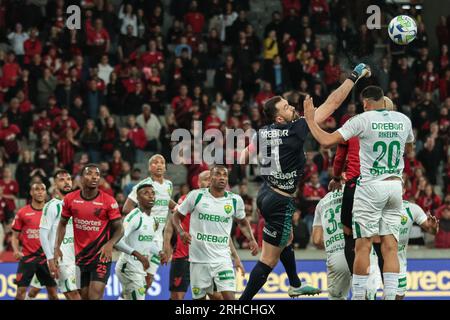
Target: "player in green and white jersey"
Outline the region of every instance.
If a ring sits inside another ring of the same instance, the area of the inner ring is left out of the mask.
[[[352,285],[353,299],[357,300],[366,298],[368,273],[373,237],[380,236],[383,259],[384,298],[388,300],[395,300],[398,283],[399,265],[397,253],[400,223],[403,210],[402,195],[402,175],[404,166],[403,155],[406,147],[411,150],[414,137],[410,119],[402,113],[385,110],[384,93],[380,87],[370,86],[363,90],[361,94],[365,112],[354,117],[345,123],[341,128],[330,134],[321,129],[314,120],[315,109],[312,100],[309,96],[305,99],[304,106],[305,117],[312,134],[319,143],[327,147],[346,141],[353,137],[358,136],[360,141],[360,160],[361,174],[355,191],[353,213],[353,235],[356,240],[354,270]]]
[[[426,232],[433,234],[437,233],[439,222],[435,216],[427,215],[420,206],[414,203],[403,201],[404,209],[401,220],[400,233],[398,247],[398,255],[400,267],[397,296],[396,300],[402,300],[406,294],[407,282],[407,250],[410,232],[413,225],[415,223],[421,227]]]
[[[56,278],[59,289],[65,296],[69,300],[81,300],[76,281],[76,274],[75,255],[73,229],[72,219],[69,220],[61,247],[62,257],[59,262],[54,260],[54,247],[57,229],[61,215],[64,196],[72,191],[72,179],[70,173],[65,170],[57,170],[54,175],[54,198],[45,204],[40,223],[40,241],[45,254],[51,275]]]
[[[116,267],[116,273],[122,286],[122,292],[119,300],[145,300],[145,294],[150,285],[149,267],[150,267],[149,259],[154,255],[158,255],[160,250],[155,242],[156,234],[159,222],[153,215],[152,209],[155,201],[155,192],[153,186],[149,184],[142,184],[136,189],[138,205],[125,219],[124,224],[124,235],[120,241],[114,247],[123,252],[117,262]]]
[[[155,240],[160,250],[163,250],[163,231],[168,220],[169,209],[175,209],[176,204],[172,199],[173,186],[171,181],[164,178],[164,175],[166,171],[166,162],[163,156],[159,154],[154,154],[149,160],[149,169],[150,175],[148,178],[144,179],[134,186],[125,203],[122,212],[126,215],[130,213],[138,204],[137,195],[137,188],[143,184],[150,184],[153,186],[155,193],[155,202],[152,211],[152,216],[158,220],[158,228],[156,231]],[[153,280],[153,278],[160,264],[160,257],[157,255],[152,255],[150,263],[150,284]]]
[[[328,300],[346,300],[350,291],[352,276],[347,263],[344,250],[345,246],[345,242],[343,228],[341,221],[341,211],[343,194],[340,190],[334,192],[330,192],[323,198],[319,202],[316,207],[314,217],[312,238],[314,245],[320,248],[325,248],[327,256],[327,270]],[[376,252],[374,250],[371,256],[370,273],[374,283],[379,284],[381,281],[379,274]]]
[[[228,171],[224,166],[216,165],[211,170],[211,181],[210,188],[199,189],[191,191],[183,202],[176,210],[172,218],[173,224],[183,242],[189,244],[190,278],[193,299],[205,299],[207,293],[212,293],[214,284],[218,287],[216,292],[220,292],[225,300],[235,300],[236,283],[235,273],[229,247],[229,241],[233,220],[236,219],[245,236],[250,242],[249,247],[253,255],[257,254],[258,246],[251,230],[250,224],[245,218],[244,203],[241,196],[225,191],[228,181]],[[189,212],[191,213],[189,233],[184,232],[181,223],[182,216],[186,216]]]

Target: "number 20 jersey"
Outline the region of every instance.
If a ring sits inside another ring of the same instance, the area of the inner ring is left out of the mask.
[[[403,156],[406,143],[410,143],[414,142],[414,138],[411,121],[406,115],[395,111],[381,110],[367,111],[352,118],[345,123],[338,131],[346,141],[355,136],[358,136],[360,140],[360,152],[359,150],[361,174],[360,179],[361,184],[371,181],[380,181],[392,176],[402,177],[404,166]]]

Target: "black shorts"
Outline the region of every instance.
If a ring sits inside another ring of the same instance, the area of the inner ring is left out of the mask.
[[[344,190],[343,191],[343,195],[341,211],[341,221],[343,225],[351,229],[352,229],[352,212],[353,208],[354,196],[356,188],[356,182],[358,178],[359,177],[356,177],[347,181],[345,184]]]
[[[171,263],[169,280],[170,282],[169,287],[169,291],[174,292],[187,292],[187,289],[190,283],[190,264],[188,258],[183,258],[173,259]]]
[[[292,216],[296,209],[294,199],[295,198],[282,195],[274,191],[265,183],[259,190],[257,198],[257,206],[265,220],[265,225],[263,231],[263,240],[268,243],[275,246],[282,247],[286,246],[289,240],[292,229]]]
[[[56,287],[56,282],[51,276],[46,261],[42,262],[42,261],[38,262],[32,261],[34,262],[24,262],[27,258],[22,258],[19,263],[16,278],[16,285],[19,287],[29,287],[32,279],[35,273],[41,285],[48,287]]]
[[[89,287],[90,281],[95,281],[102,282],[106,284],[110,275],[111,266],[111,262],[105,263],[101,262],[97,259],[88,265],[82,265],[78,266],[80,274],[80,288]]]

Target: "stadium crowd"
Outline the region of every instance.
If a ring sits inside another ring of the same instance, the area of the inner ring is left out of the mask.
[[[397,109],[411,118],[417,139],[415,151],[405,155],[404,198],[417,204],[440,219],[440,230],[435,239],[435,248],[450,248],[450,70],[449,61],[450,17],[442,17],[435,30],[426,27],[419,12],[412,8],[407,13],[418,21],[418,38],[406,48],[394,45],[383,30],[369,30],[348,0],[280,0],[280,11],[271,12],[271,21],[257,32],[259,21],[254,16],[249,0],[178,0],[166,1],[126,0],[122,1],[94,0],[70,1],[66,0],[0,0],[0,219],[3,229],[3,248],[10,251],[11,223],[21,199],[28,199],[30,181],[41,180],[48,185],[55,168],[66,168],[76,177],[82,165],[91,162],[100,163],[102,176],[100,189],[112,194],[121,206],[134,185],[147,174],[138,164],[146,163],[149,154],[160,153],[171,163],[171,133],[179,127],[194,131],[193,122],[201,119],[204,130],[216,128],[226,136],[226,129],[258,129],[266,123],[261,109],[265,101],[275,95],[282,95],[301,111],[303,94],[311,94],[317,107],[339,83],[356,62],[367,62],[372,68],[372,77],[359,84],[354,93],[326,123],[326,129],[332,131],[361,110],[358,90],[369,84],[378,84],[394,102]],[[333,165],[334,151],[322,148],[309,136],[306,169],[296,197],[298,209],[294,216],[294,240],[296,247],[305,248],[309,242],[315,206],[326,193]],[[249,195],[249,181],[259,183],[257,166],[230,165],[230,185],[244,198],[246,214],[260,242],[264,223],[256,211],[255,199]],[[176,186],[176,200],[198,186],[197,175],[209,165],[204,163],[188,165],[186,184]],[[70,30],[65,26],[67,6],[72,4],[81,6],[81,30]],[[383,10],[383,24],[404,10],[387,6]],[[239,248],[246,248],[248,242],[236,227],[232,234]],[[430,51],[429,35],[436,33],[440,50],[435,54]],[[417,229],[410,242],[424,246],[423,234]]]

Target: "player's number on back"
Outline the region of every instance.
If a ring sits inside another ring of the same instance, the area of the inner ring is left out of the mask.
[[[330,215],[327,221],[328,222],[328,226],[326,229],[327,233],[330,235],[334,233],[338,228],[338,224],[336,220],[335,219],[335,215],[339,213],[341,209],[341,205],[338,205],[335,209],[331,208],[326,211],[326,214]]]
[[[393,141],[388,145],[383,141],[376,141],[373,147],[373,152],[378,153],[381,148],[381,152],[374,162],[373,165],[373,169],[378,170],[382,170],[386,168],[379,164],[384,158],[387,152],[387,164],[389,169],[392,170],[397,168],[399,164],[400,160],[400,155],[401,147],[399,141]],[[395,153],[395,158],[394,156]]]

